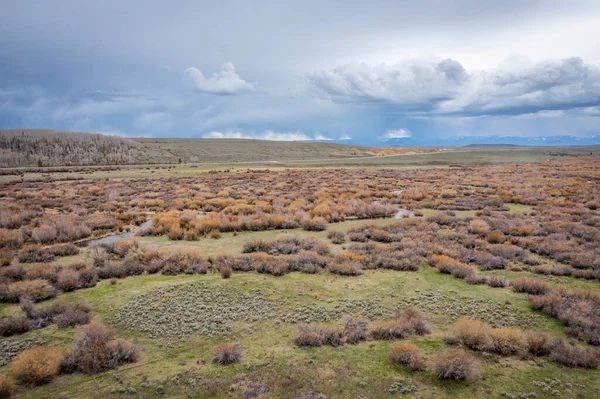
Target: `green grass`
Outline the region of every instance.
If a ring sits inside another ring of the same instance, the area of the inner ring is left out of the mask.
[[[484,379],[469,384],[439,382],[429,373],[414,373],[389,363],[386,355],[390,342],[370,341],[359,345],[336,348],[324,347],[312,349],[297,349],[292,343],[295,326],[270,319],[257,323],[237,323],[230,337],[209,339],[198,336],[175,338],[151,339],[135,331],[118,329],[119,335],[131,339],[144,350],[140,362],[121,368],[117,373],[124,382],[120,384],[110,372],[97,376],[64,376],[47,386],[31,389],[20,389],[19,397],[32,398],[41,396],[119,397],[118,388],[132,386],[145,397],[159,397],[155,385],[164,384],[168,397],[203,397],[213,389],[217,391],[212,397],[226,398],[237,374],[241,373],[267,384],[274,397],[292,397],[292,393],[311,390],[324,393],[330,398],[356,397],[362,393],[370,397],[394,397],[386,391],[393,382],[401,380],[419,385],[419,394],[428,397],[462,397],[490,390],[492,397],[499,397],[501,392],[515,393],[525,387],[534,391],[531,381],[558,376],[564,383],[581,384],[583,388],[577,388],[584,397],[592,397],[599,387],[599,372],[566,369],[542,360],[543,369],[531,361],[522,361],[515,358],[498,358],[499,363],[492,362],[486,357],[481,358]],[[371,271],[359,277],[341,277],[324,273],[317,275],[294,273],[279,277],[249,273],[234,274],[230,280],[222,280],[216,275],[194,276],[174,276],[150,275],[126,278],[113,285],[103,280],[97,287],[62,295],[59,300],[84,300],[92,305],[97,320],[110,324],[117,310],[136,296],[160,287],[202,280],[211,285],[223,287],[236,291],[249,291],[259,288],[266,299],[276,302],[283,309],[300,305],[315,306],[332,306],[330,301],[350,299],[370,299],[393,307],[400,298],[411,297],[421,292],[435,291],[452,298],[485,298],[502,305],[508,301],[520,311],[535,314],[529,309],[526,296],[514,293],[510,290],[470,285],[425,266],[420,272]],[[430,356],[446,347],[442,340],[443,334],[452,324],[451,318],[444,314],[427,314],[434,325],[433,335],[412,340]],[[214,346],[229,340],[239,341],[246,352],[242,364],[223,368],[209,363]],[[76,335],[76,330],[48,328],[27,333],[23,337],[43,338],[53,345],[66,350]],[[542,320],[535,330],[563,337],[561,322],[542,315],[536,315]],[[163,381],[186,371],[188,379],[204,387],[200,390],[183,382],[177,384]],[[2,314],[10,313],[17,305],[2,308]],[[142,384],[146,378],[151,383]]]

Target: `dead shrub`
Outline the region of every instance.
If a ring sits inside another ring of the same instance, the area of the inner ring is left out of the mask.
[[[15,388],[14,384],[11,378],[7,376],[0,376],[0,399],[10,399],[12,396],[14,392]]]
[[[322,217],[316,217],[312,218],[306,217],[301,220],[300,224],[303,229],[309,231],[323,231],[327,229],[328,225],[327,220]]]
[[[222,366],[238,363],[241,361],[243,354],[241,347],[238,343],[224,343],[226,344],[219,345],[216,349],[213,357],[211,361],[215,364],[224,365]]]
[[[12,360],[11,365],[11,372],[19,382],[29,385],[41,385],[49,382],[58,375],[59,370],[63,356],[57,349],[38,346],[24,351]]]
[[[529,296],[530,306],[535,310],[541,311],[564,322],[566,332],[592,345],[600,345],[600,296],[594,292],[588,291],[556,289],[548,294],[541,296]]]
[[[14,257],[15,253],[12,249],[6,248],[0,248],[0,266],[6,266],[10,265],[11,262]]]
[[[336,257],[333,261],[329,263],[327,267],[327,271],[333,274],[338,274],[344,276],[357,276],[363,274],[362,265],[358,261],[354,261],[350,259],[340,257]]]
[[[21,297],[25,296],[30,298],[35,302],[37,302],[52,298],[56,296],[56,291],[52,285],[45,280],[37,279],[38,280],[21,281],[10,284],[7,287],[6,292],[0,294],[0,300],[7,302],[17,303]]]
[[[29,323],[27,317],[20,315],[9,316],[0,318],[0,336],[6,337],[8,336],[22,334],[30,330]]]
[[[264,240],[250,240],[244,244],[242,251],[242,253],[266,252],[269,252],[271,248],[270,243]]]
[[[553,361],[568,367],[574,368],[597,369],[600,367],[600,356],[597,350],[590,348],[585,348],[570,344],[569,344],[562,340],[558,340],[553,346],[550,356]]]
[[[387,321],[374,321],[371,325],[370,331],[370,335],[373,339],[380,340],[387,340],[402,339],[406,338],[410,335],[409,332],[402,322],[398,320],[391,320]]]
[[[322,345],[328,345],[334,347],[342,346],[344,343],[344,331],[342,328],[333,326],[326,326],[321,328]]]
[[[62,311],[62,312],[58,314],[52,318],[53,322],[60,328],[70,328],[75,326],[88,324],[91,321],[92,315],[91,309],[83,303],[68,303]]]
[[[510,285],[515,292],[522,293],[526,293],[532,295],[542,295],[550,291],[550,289],[547,283],[541,280],[534,279],[522,277],[520,277],[511,281]]]
[[[489,277],[487,283],[490,287],[499,288],[503,288],[508,286],[509,285],[509,281],[506,277],[493,275]]]
[[[396,364],[407,367],[414,371],[422,371],[426,369],[426,359],[422,350],[412,343],[406,342],[402,342],[400,343],[396,343],[391,346],[388,352],[388,356],[391,361]]]
[[[553,345],[553,341],[546,335],[538,334],[531,332],[527,332],[524,337],[526,350],[530,354],[536,356],[543,356],[548,355],[551,351]]]
[[[75,245],[71,243],[67,243],[65,244],[60,244],[49,247],[48,250],[49,253],[55,256],[71,256],[79,254],[79,248]]]
[[[345,243],[345,235],[343,232],[339,231],[329,231],[326,238],[330,239],[333,244],[339,245]]]
[[[39,263],[50,262],[54,260],[55,256],[49,250],[41,248],[29,248],[21,251],[18,255],[18,259],[20,263]]]
[[[435,356],[432,365],[432,372],[438,379],[443,380],[470,381],[476,379],[479,374],[479,364],[477,360],[466,351],[459,349],[451,349]]]
[[[490,336],[491,344],[489,350],[491,352],[507,356],[510,355],[516,355],[523,352],[525,348],[525,342],[522,334],[519,329],[507,327],[508,328],[500,328],[492,329]]]
[[[342,319],[343,332],[345,337],[346,343],[353,345],[361,342],[366,340],[369,326],[369,322],[367,319],[358,317],[346,317]]]
[[[57,275],[57,284],[60,289],[66,292],[75,291],[79,286],[80,278],[80,274],[78,271],[66,268],[68,269],[62,269]]]
[[[318,326],[312,325],[300,325],[298,327],[293,341],[296,346],[303,347],[317,347],[323,345],[322,329]]]
[[[223,279],[227,279],[231,277],[232,273],[232,269],[230,266],[226,265],[219,267],[219,271],[220,275]]]
[[[421,336],[429,334],[432,330],[431,325],[427,321],[423,312],[419,309],[413,306],[405,308],[402,312],[395,314],[395,319],[402,323],[408,335],[417,335]]]
[[[449,335],[445,336],[444,339],[447,343],[455,345],[462,345],[470,349],[481,351],[487,351],[491,346],[491,339],[490,335],[493,328],[488,324],[478,320],[466,319],[460,319],[455,324]]]
[[[62,372],[69,373],[79,372],[87,374],[96,374],[111,369],[115,368],[122,364],[136,362],[138,357],[139,350],[129,342],[116,338],[113,330],[103,325],[95,323],[90,323],[84,327],[78,339],[65,358],[61,365]]]
[[[491,231],[486,234],[485,239],[490,243],[494,244],[498,244],[503,243],[506,239],[505,235],[500,232],[496,231]]]

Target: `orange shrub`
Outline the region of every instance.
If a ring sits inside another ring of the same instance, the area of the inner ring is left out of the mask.
[[[388,356],[392,362],[402,366],[406,366],[415,371],[422,371],[426,369],[426,360],[423,351],[414,344],[407,342],[392,344],[388,352]]]
[[[11,363],[11,372],[19,382],[31,385],[40,385],[50,382],[58,374],[63,356],[57,349],[38,346],[24,351],[15,358]]]
[[[437,378],[441,380],[471,381],[477,378],[479,374],[479,364],[476,359],[464,350],[457,349],[453,349],[441,353],[434,357],[432,367],[432,371]]]

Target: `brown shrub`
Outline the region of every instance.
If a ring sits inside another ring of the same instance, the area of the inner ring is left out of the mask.
[[[481,236],[485,236],[490,230],[490,225],[489,227],[488,223],[481,219],[474,219],[469,222],[469,225],[468,229],[470,233],[476,234]]]
[[[535,310],[539,310],[564,322],[566,332],[592,345],[600,345],[600,296],[594,292],[590,291],[570,290],[558,289],[542,296],[529,296],[530,306]]]
[[[375,321],[371,324],[370,335],[373,339],[380,340],[390,340],[407,338],[410,334],[409,331],[401,321],[397,320],[391,320],[387,321]]]
[[[14,384],[11,378],[7,376],[0,376],[0,399],[10,399],[12,396],[14,392],[15,388]]]
[[[518,328],[500,328],[492,329],[490,336],[491,344],[488,350],[491,352],[507,356],[510,355],[515,355],[523,352],[526,345],[521,332]]]
[[[345,235],[343,232],[339,231],[329,231],[326,238],[330,239],[333,244],[341,244],[345,243]]]
[[[19,252],[18,259],[20,263],[39,263],[50,262],[54,260],[55,256],[49,250],[41,248],[28,248]]]
[[[344,330],[339,327],[326,326],[321,328],[321,332],[322,342],[323,345],[327,345],[335,347],[342,346],[344,343]]]
[[[293,341],[296,346],[303,347],[317,347],[323,345],[322,329],[318,326],[312,325],[300,325],[298,327]]]
[[[504,242],[506,238],[501,232],[495,231],[491,231],[487,233],[485,237],[488,242],[494,244],[498,244]]]
[[[92,317],[91,309],[86,305],[82,303],[70,303],[65,306],[64,310],[52,318],[53,322],[60,328],[67,328],[74,327],[80,325],[84,325],[90,322]]]
[[[240,362],[242,358],[243,354],[241,347],[238,343],[225,343],[217,347],[215,351],[212,359],[212,363],[222,365],[229,365]]]
[[[309,231],[323,231],[327,229],[328,225],[327,220],[322,217],[316,217],[312,218],[306,217],[301,220],[300,224],[303,229]]]
[[[543,356],[548,355],[551,351],[553,344],[552,340],[548,336],[531,332],[529,332],[524,335],[525,345],[527,352],[535,356]]]
[[[15,254],[14,251],[8,248],[0,248],[0,266],[7,266],[11,263],[13,258]]]
[[[139,350],[129,342],[119,339],[115,339],[115,332],[111,329],[98,323],[90,323],[84,327],[80,336],[62,363],[61,368],[63,372],[68,373],[79,372],[89,374],[94,374],[117,367],[121,364],[126,363],[136,362],[138,357]]]
[[[550,291],[550,288],[547,283],[541,280],[534,279],[522,277],[520,277],[511,281],[510,285],[515,292],[526,293],[532,295],[542,295]]]
[[[30,330],[30,326],[27,317],[20,315],[9,316],[0,318],[0,335],[5,337],[13,335],[22,334]]]
[[[38,346],[24,351],[11,361],[11,372],[20,383],[31,385],[39,385],[47,383],[57,376],[63,357],[61,353],[57,349]]]
[[[479,320],[461,319],[457,321],[449,335],[445,336],[444,339],[447,343],[452,344],[462,345],[473,350],[484,351],[488,350],[491,346],[491,338],[490,336],[492,329],[490,325]]]
[[[342,322],[346,343],[353,345],[366,340],[369,326],[369,322],[367,319],[354,317],[345,317]]]
[[[433,358],[432,371],[438,379],[443,380],[472,381],[479,375],[479,364],[476,359],[464,350],[456,349],[452,349],[439,354]]]
[[[392,344],[388,352],[388,356],[393,363],[403,366],[406,366],[414,371],[422,371],[426,369],[426,359],[422,350],[412,343],[406,342]]]
[[[348,259],[337,257],[334,261],[330,262],[327,267],[327,271],[331,273],[346,276],[357,276],[363,274],[362,266],[359,262]]]
[[[503,288],[508,286],[509,285],[509,281],[506,277],[493,275],[489,277],[487,283],[490,287],[499,288]]]
[[[8,285],[5,293],[0,294],[0,300],[7,302],[18,302],[21,297],[25,296],[30,298],[35,302],[37,302],[55,297],[56,295],[56,291],[52,285],[45,280],[37,279],[38,280],[22,281],[16,282]]]
[[[223,279],[227,279],[231,277],[232,273],[232,269],[231,267],[227,265],[224,265],[219,268],[219,272],[221,276]]]
[[[66,268],[68,269],[62,269],[57,275],[57,284],[60,289],[66,292],[74,291],[79,287],[80,277],[80,273],[75,270]]]
[[[402,323],[408,335],[417,335],[422,336],[431,333],[432,329],[430,324],[427,321],[423,312],[419,309],[413,306],[405,308],[402,312],[395,314],[395,319]]]
[[[65,243],[67,244],[62,244],[51,246],[48,250],[49,253],[55,256],[70,256],[77,255],[79,252],[79,248],[75,245],[71,243]]]
[[[270,243],[264,240],[250,240],[244,244],[242,251],[242,253],[266,252],[269,252],[271,248]]]
[[[600,355],[597,350],[590,348],[585,348],[569,344],[560,339],[554,344],[550,355],[552,360],[567,367],[575,368],[598,369],[600,366]]]

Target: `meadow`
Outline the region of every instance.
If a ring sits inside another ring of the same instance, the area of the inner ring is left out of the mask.
[[[231,398],[464,398],[594,398],[600,396],[600,159],[591,148],[481,148],[423,153],[385,153],[313,160],[307,155],[302,162],[230,164],[134,165],[3,170],[0,188],[0,397]]]

